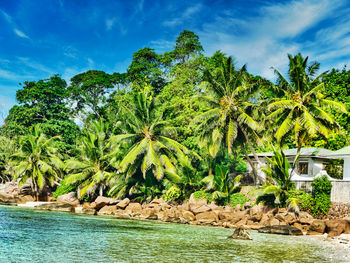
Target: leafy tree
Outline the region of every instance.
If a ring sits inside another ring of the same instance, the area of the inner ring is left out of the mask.
[[[163,73],[161,67],[161,58],[152,48],[146,47],[139,50],[133,54],[133,58],[131,63],[127,70],[127,76],[130,82],[134,83],[134,88],[138,89],[138,91],[142,90],[143,83],[146,81],[153,87],[156,93],[160,92],[163,86],[165,85],[166,81],[163,77]]]
[[[33,193],[36,195],[36,200],[39,200],[39,195],[45,186],[53,186],[60,178],[62,169],[64,165],[62,161],[56,145],[57,140],[59,140],[59,137],[55,137],[47,138],[40,127],[40,125],[35,125],[31,130],[29,134],[22,136],[19,141],[20,149],[11,156],[11,160],[9,164],[13,168],[14,174],[14,180],[20,179],[20,184],[26,183],[28,179],[31,179],[31,185]]]
[[[244,143],[247,142],[256,159],[258,160],[251,142],[251,138],[257,138],[256,132],[259,128],[259,125],[252,116],[254,112],[254,104],[251,100],[252,94],[257,90],[258,86],[255,82],[250,84],[245,65],[238,72],[235,68],[232,58],[225,58],[217,69],[212,73],[206,70],[205,77],[205,87],[207,94],[199,96],[201,100],[207,103],[210,109],[199,115],[193,122],[200,134],[200,140],[203,146],[208,147],[208,151],[211,157],[215,158],[220,149],[224,146],[230,155],[232,154],[235,142],[241,145],[241,147],[247,158],[253,168],[256,177],[256,171],[245,149]]]
[[[89,196],[93,196],[97,189],[99,191],[99,195],[103,195],[104,190],[108,187],[108,182],[113,175],[115,170],[113,165],[116,160],[113,156],[117,155],[118,148],[112,149],[108,141],[110,135],[108,123],[104,123],[102,119],[98,121],[94,121],[91,127],[83,132],[83,135],[80,139],[77,149],[76,157],[66,161],[66,169],[69,174],[65,179],[66,184],[78,184],[80,192],[78,196],[81,197],[87,194]]]
[[[172,131],[162,119],[162,115],[156,116],[154,100],[148,91],[134,94],[130,108],[124,108],[123,115],[123,119],[121,127],[122,134],[113,136],[111,139],[115,145],[125,145],[127,152],[119,166],[120,171],[125,172],[127,178],[133,175],[139,170],[141,170],[144,178],[146,178],[146,173],[151,170],[154,176],[160,181],[166,173],[176,176],[177,172],[177,157],[185,154],[189,154],[189,150],[184,146],[167,136]]]
[[[327,138],[329,134],[338,124],[331,114],[328,111],[333,109],[344,113],[348,113],[345,107],[342,103],[328,99],[321,93],[324,91],[324,84],[321,80],[325,73],[318,76],[314,77],[320,66],[317,62],[308,64],[308,56],[304,59],[300,53],[295,56],[288,55],[289,61],[289,68],[288,73],[289,77],[289,81],[283,77],[281,73],[275,70],[275,73],[278,77],[278,84],[277,88],[284,92],[284,96],[277,99],[269,105],[269,109],[274,111],[267,117],[275,122],[277,129],[275,133],[275,138],[280,142],[290,134],[293,134],[298,148],[298,155],[302,147],[311,136],[319,134]]]
[[[26,135],[31,127],[36,124],[41,124],[44,133],[50,136],[62,135],[63,143],[61,141],[61,147],[66,148],[73,144],[77,135],[79,134],[79,128],[70,118],[69,109],[66,104],[68,97],[67,83],[56,74],[48,79],[36,81],[24,82],[23,88],[18,90],[16,94],[16,97],[19,104],[12,107],[2,129],[5,134],[9,137],[13,137],[17,135]]]
[[[179,60],[183,64],[187,62],[191,55],[198,54],[200,54],[203,50],[203,48],[199,40],[199,38],[194,32],[186,30],[183,30],[179,35],[176,41],[175,49],[174,50],[175,59]]]
[[[102,71],[94,70],[90,70],[79,74],[71,78],[71,82],[70,89],[71,93],[70,96],[70,100],[74,108],[74,114],[80,114],[87,115],[91,113],[100,118],[101,113],[101,109],[102,105],[106,102],[107,97],[106,96],[109,91],[113,88],[116,83],[125,83],[125,78],[123,75],[119,74],[110,75]]]
[[[8,170],[8,164],[10,160],[10,156],[14,153],[16,149],[16,145],[15,141],[3,136],[0,136],[0,183],[4,183],[8,181],[10,181],[11,177]]]

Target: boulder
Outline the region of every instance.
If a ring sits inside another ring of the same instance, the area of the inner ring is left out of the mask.
[[[213,222],[219,222],[218,217],[215,213],[211,211],[207,211],[207,212],[200,213],[196,215],[196,220],[200,223],[209,224]]]
[[[58,196],[57,198],[57,202],[59,203],[68,204],[72,204],[70,205],[75,206],[79,205],[80,202],[79,201],[76,197],[75,194],[75,192],[70,192],[70,193]]]
[[[13,195],[4,193],[0,193],[0,205],[12,205],[16,206],[17,204],[18,199]]]
[[[74,206],[70,205],[72,204],[53,203],[43,203],[45,204],[41,204],[34,207],[34,209],[43,210],[51,211],[64,212],[74,212]]]
[[[299,218],[298,219],[299,223],[304,224],[312,224],[312,223],[314,219],[309,213],[302,211],[304,212],[300,212],[299,214]]]
[[[74,208],[74,212],[78,214],[83,214],[83,206],[78,206]]]
[[[120,200],[115,200],[117,199],[102,196],[98,196],[94,202],[96,203],[95,209],[97,209],[98,210],[107,205],[114,205],[118,203],[119,201]]]
[[[140,213],[140,217],[143,218],[147,219],[150,218],[156,214],[156,210],[153,208],[147,208],[143,209]]]
[[[326,228],[326,225],[324,221],[322,220],[313,220],[313,221],[310,226],[309,231],[308,230],[307,235],[315,235],[319,234],[319,235],[324,233]]]
[[[102,207],[97,214],[100,215],[114,215],[117,209],[116,205],[107,205],[103,207]]]
[[[126,198],[124,199],[117,204],[117,208],[122,209],[124,209],[129,205],[130,201],[128,198]]]
[[[193,206],[191,207],[191,211],[195,214],[201,213],[209,211],[211,211],[211,208],[207,205],[204,205],[200,206]]]
[[[96,203],[95,202],[89,203],[91,202],[86,202],[84,203],[83,204],[83,209],[87,210],[88,209],[95,209],[96,205]]]
[[[333,237],[338,236],[344,232],[346,227],[347,227],[347,222],[346,220],[338,219],[335,219],[331,220],[327,220],[326,223],[326,232],[328,233],[328,237]]]
[[[142,211],[142,207],[141,204],[137,203],[129,203],[129,205],[125,208],[125,212],[126,211],[131,214],[132,213],[140,213]]]
[[[196,218],[194,214],[192,212],[188,211],[183,211],[182,216],[185,220],[190,221],[194,221]]]
[[[17,201],[20,205],[21,203],[23,204],[29,202],[33,202],[35,201],[33,196],[29,195],[19,195],[18,197],[18,201]]]
[[[227,238],[242,240],[252,240],[251,236],[248,233],[248,232],[241,228],[237,228],[239,229],[236,229],[232,235]]]
[[[161,198],[157,199],[153,199],[150,204],[160,204],[166,202]]]
[[[280,225],[280,221],[278,219],[274,218],[272,218],[269,223],[269,226],[279,226]]]
[[[263,214],[263,215],[260,221],[260,225],[264,226],[268,226],[270,223],[271,219],[273,216],[272,214],[266,213],[268,214]]]
[[[283,225],[281,226],[269,226],[263,227],[258,229],[258,232],[263,233],[277,234],[286,235],[292,235],[294,236],[303,235],[302,231],[299,229],[291,226]]]

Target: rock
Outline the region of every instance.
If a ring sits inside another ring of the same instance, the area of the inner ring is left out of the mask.
[[[295,223],[296,221],[296,217],[295,213],[289,212],[288,211],[287,215],[285,215],[284,219],[287,224],[291,225]]]
[[[83,214],[92,215],[96,215],[96,210],[92,208],[84,209],[83,207],[82,212]]]
[[[57,202],[59,203],[63,203],[70,204],[73,206],[75,206],[79,205],[80,202],[79,201],[76,197],[75,194],[75,192],[70,192],[70,193],[58,196],[57,198]]]
[[[299,217],[298,221],[302,224],[312,224],[312,223],[314,219],[309,213],[305,212],[301,212],[299,213]]]
[[[326,230],[328,234],[328,237],[333,237],[338,236],[344,232],[347,224],[347,221],[339,219],[335,219],[331,220],[327,220],[326,223]]]
[[[322,220],[313,220],[313,221],[310,226],[309,230],[307,234],[310,235],[314,235],[318,233],[319,234],[323,234],[325,232],[326,226],[325,222]]]
[[[279,226],[280,225],[280,221],[278,219],[274,218],[272,218],[269,223],[269,226]]]
[[[20,204],[21,203],[34,202],[34,197],[30,195],[19,195],[18,197],[18,201],[16,201]]]
[[[94,202],[96,203],[95,209],[98,210],[107,205],[114,205],[118,203],[119,201],[120,200],[115,200],[117,199],[102,196],[98,196]]]
[[[141,219],[142,218],[145,218],[146,219],[151,217],[156,214],[156,210],[153,208],[146,208],[142,210],[140,214]]]
[[[260,221],[260,225],[264,226],[268,226],[271,220],[271,218],[274,216],[271,214],[263,214],[263,215]]]
[[[196,218],[194,214],[192,212],[188,211],[183,211],[182,215],[185,220],[190,221],[194,221]]]
[[[83,214],[83,206],[78,206],[74,208],[74,212],[78,214]]]
[[[117,209],[116,205],[107,205],[103,207],[102,207],[97,214],[100,215],[114,215]]]
[[[83,204],[83,209],[87,210],[88,209],[95,209],[96,205],[96,203],[95,202],[89,203],[90,202],[86,202],[84,203]]]
[[[41,204],[34,207],[34,209],[43,210],[51,211],[64,212],[74,212],[74,208],[71,204],[53,203],[43,203],[45,204]]]
[[[292,235],[294,236],[303,235],[302,231],[300,229],[290,226],[283,225],[281,226],[269,226],[263,227],[258,229],[258,232],[263,233],[277,234],[286,235]]]
[[[209,211],[211,211],[211,208],[207,205],[203,205],[201,206],[191,206],[191,211],[195,214],[201,213]]]
[[[14,195],[5,193],[0,193],[0,204],[3,205],[12,205],[16,206],[18,201],[18,197],[17,199]]]
[[[128,198],[126,198],[124,199],[117,204],[117,208],[124,209],[129,205],[130,201]]]
[[[200,223],[211,224],[209,223],[215,222],[219,222],[218,217],[215,213],[211,211],[207,211],[207,212],[200,213],[196,215],[196,220]]]
[[[281,222],[285,222],[285,214],[287,213],[279,213],[275,215],[275,218]]]
[[[220,211],[218,214],[218,216],[220,220],[224,220],[229,221],[234,224],[239,221],[243,219],[245,217],[247,217],[246,211],[239,211],[231,212],[227,212],[224,210],[225,211]]]
[[[117,209],[114,214],[115,217],[119,219],[127,219],[131,218],[131,216],[127,211],[123,210],[119,210]]]
[[[150,204],[160,204],[166,202],[161,198],[157,199],[152,200]]]
[[[125,208],[125,212],[126,211],[131,214],[132,213],[140,213],[142,211],[142,207],[141,204],[137,203],[129,203],[129,205]]]
[[[248,232],[243,229],[240,228],[236,229],[232,235],[227,238],[242,240],[252,240],[251,236],[248,233]]]

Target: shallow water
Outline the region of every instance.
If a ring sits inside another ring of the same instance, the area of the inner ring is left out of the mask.
[[[261,234],[254,231],[250,231],[253,241],[243,241],[226,239],[234,230],[227,229],[132,220],[120,220],[111,218],[29,210],[21,208],[7,207],[0,207],[0,263],[11,262],[349,262],[343,257],[348,251],[331,248],[326,242],[321,242],[309,237],[295,237]]]

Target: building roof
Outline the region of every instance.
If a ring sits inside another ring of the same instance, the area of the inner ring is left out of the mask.
[[[301,148],[300,157],[304,157],[323,158],[327,158],[333,151],[322,148]],[[293,148],[295,149],[291,149],[283,150],[283,152],[286,156],[287,157],[295,157],[297,153],[297,148]],[[256,154],[260,157],[269,157],[273,156],[273,152],[265,152],[263,153],[258,153]],[[249,156],[253,156],[251,153]],[[350,147],[349,150],[350,152]]]
[[[350,146],[346,146],[348,147],[345,147],[339,150],[335,151],[330,154],[329,155],[330,158],[339,158],[350,157]]]

